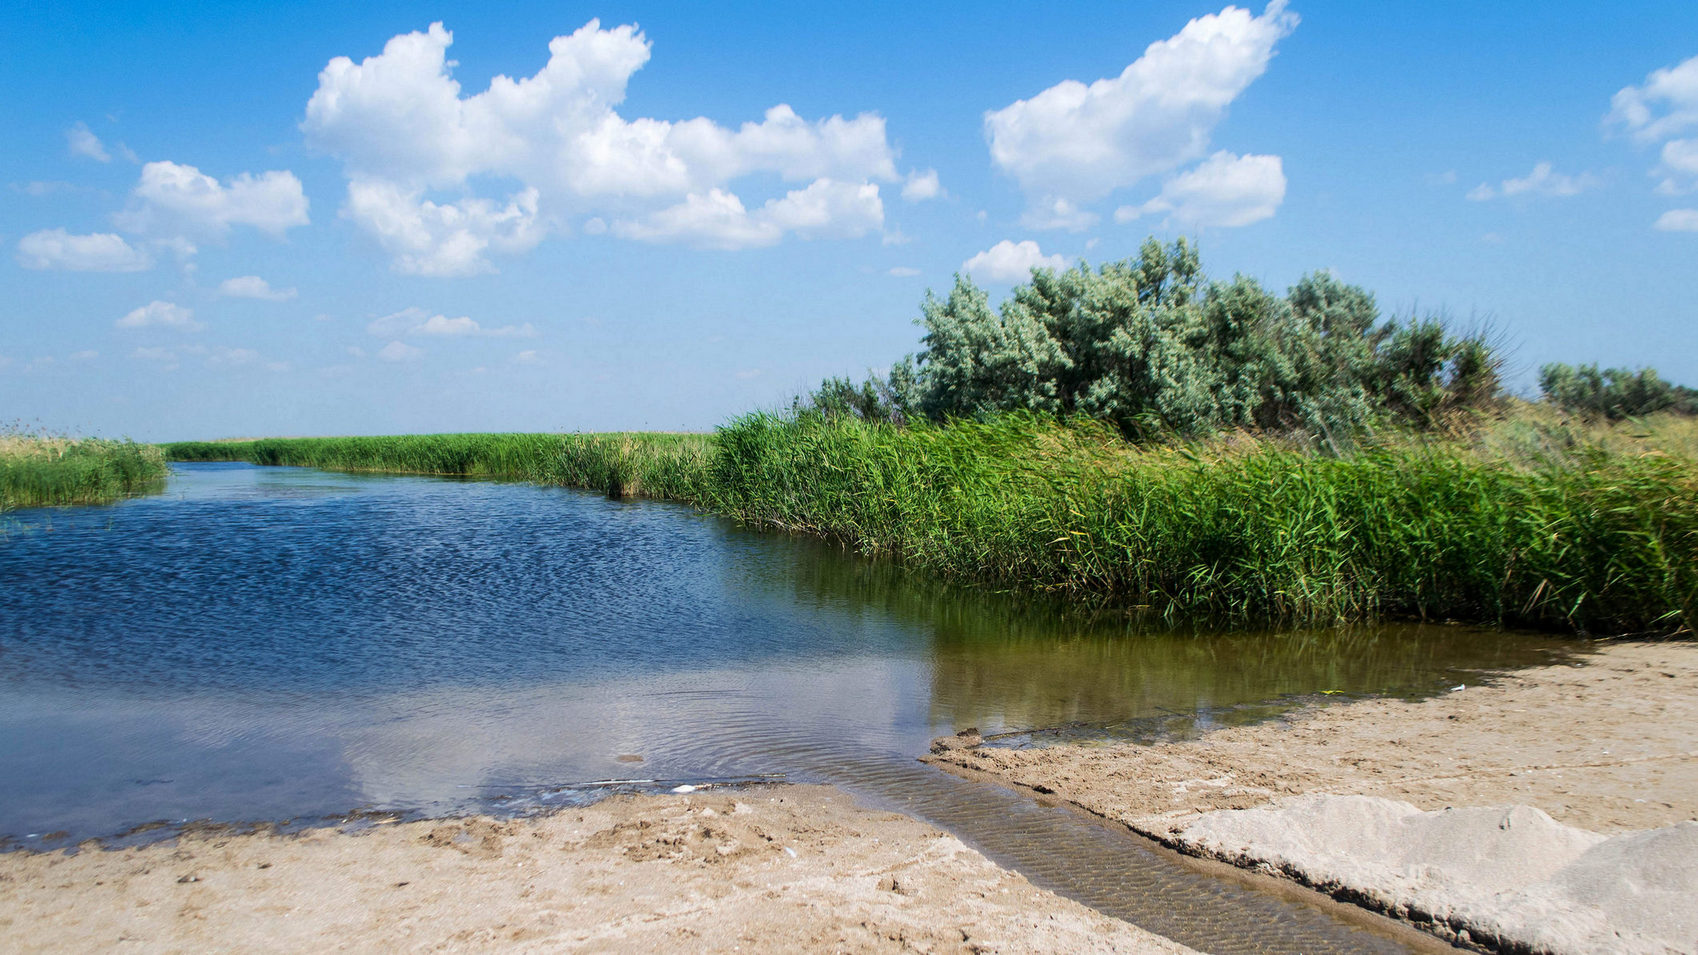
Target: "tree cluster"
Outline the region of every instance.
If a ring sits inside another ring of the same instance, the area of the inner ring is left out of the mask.
[[[1622,368],[1600,370],[1596,364],[1574,366],[1553,362],[1540,369],[1540,388],[1546,400],[1571,413],[1611,420],[1641,416],[1664,411],[1698,416],[1698,389],[1675,385],[1663,380],[1654,369],[1631,370]]]
[[[1308,275],[1280,298],[1246,276],[1222,283],[1204,278],[1194,246],[1182,239],[1167,246],[1151,239],[1137,257],[1092,268],[1083,262],[1065,271],[1038,269],[996,309],[972,279],[958,274],[947,299],[928,294],[922,305],[923,350],[858,385],[846,379],[829,380],[807,402],[818,412],[887,419],[981,417],[1013,411],[1087,416],[1111,422],[1130,438],[1164,434],[1197,435],[1231,429],[1339,434],[1391,423],[1428,427],[1458,409],[1479,407],[1499,396],[1499,361],[1482,334],[1453,334],[1436,318],[1383,321],[1371,294],[1323,272]]]

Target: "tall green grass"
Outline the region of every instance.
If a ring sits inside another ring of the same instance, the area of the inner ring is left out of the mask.
[[[25,507],[110,503],[121,498],[162,488],[167,469],[166,459],[158,448],[133,442],[92,439],[73,439],[13,432],[0,434],[0,510]]]
[[[1445,441],[1398,436],[1338,454],[1263,438],[1236,437],[1204,444],[1133,446],[1106,426],[1025,416],[902,427],[845,417],[753,415],[737,419],[716,434],[474,435],[293,439],[167,445],[174,460],[236,460],[340,469],[508,478],[689,502],[754,526],[818,535],[944,578],[1181,618],[1260,624],[1322,624],[1390,617],[1457,620],[1597,633],[1690,632],[1698,620],[1698,465],[1692,428],[1639,422],[1629,432],[1527,416]]]
[[[1595,444],[1515,459],[1462,442],[1393,442],[1334,457],[1263,441],[1136,449],[1095,425],[1059,425],[1029,416],[904,428],[852,419],[754,415],[722,428],[711,482],[714,507],[753,525],[817,534],[951,578],[1145,607],[1166,615],[1315,624],[1397,615],[1605,633],[1691,631],[1698,613],[1698,465],[1686,457],[1618,452]]]
[[[338,470],[512,479],[589,489],[619,497],[644,496],[694,502],[701,499],[712,438],[706,435],[646,433],[571,434],[450,434],[370,437],[261,439],[252,441],[180,442],[162,446],[168,458],[178,461],[245,461],[257,464],[307,466]]]

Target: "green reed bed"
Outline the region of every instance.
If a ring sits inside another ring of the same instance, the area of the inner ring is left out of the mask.
[[[265,465],[309,466],[334,470],[512,479],[589,489],[620,497],[645,496],[686,501],[698,501],[712,441],[708,435],[646,433],[575,434],[451,434],[366,437],[261,439],[252,441],[184,442],[163,445],[165,454],[173,461],[243,461]]]
[[[1064,426],[1024,417],[901,428],[846,418],[748,416],[722,429],[710,481],[713,507],[751,524],[820,535],[936,573],[1010,589],[1035,589],[1150,608],[1165,615],[1314,623],[1403,615],[1606,633],[1690,631],[1698,614],[1698,464],[1684,456],[1613,449],[1594,443],[1515,456],[1460,441],[1393,442],[1335,457],[1263,440],[1135,449],[1097,425]]]
[[[155,447],[130,442],[95,439],[73,439],[14,433],[0,435],[0,510],[23,507],[110,503],[125,497],[161,488],[167,472],[166,457]]]
[[[714,436],[661,434],[469,435],[293,439],[167,445],[173,460],[234,460],[348,470],[507,478],[688,502],[752,525],[821,536],[944,578],[1134,607],[1165,616],[1308,625],[1402,615],[1604,633],[1690,631],[1698,617],[1698,472],[1685,426],[1638,423],[1609,431],[1523,415],[1463,439],[1395,438],[1338,455],[1268,439],[1236,438],[1201,444],[1133,446],[1107,427],[1024,416],[904,427],[846,418],[758,415],[740,417]]]

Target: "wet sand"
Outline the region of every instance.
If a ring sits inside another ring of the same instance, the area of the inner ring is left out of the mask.
[[[0,933],[9,952],[139,951],[657,951],[1012,952],[1016,951],[1182,953],[1188,949],[1030,885],[949,836],[903,815],[867,810],[829,787],[783,786],[683,795],[623,797],[538,818],[502,821],[482,817],[382,825],[354,835],[325,828],[298,835],[197,833],[141,849],[0,855]]]
[[[1698,644],[1612,643],[1576,663],[1521,671],[1415,703],[1381,700],[1313,706],[1277,723],[1217,730],[1193,741],[1156,744],[1070,744],[1023,750],[987,748],[973,738],[942,740],[928,762],[996,777],[1072,803],[1187,851],[1291,877],[1404,917],[1451,939],[1481,941],[1480,935],[1551,951],[1583,951],[1599,943],[1618,951],[1698,951],[1698,929],[1688,899],[1698,898],[1698,865],[1678,861],[1698,843]],[[1534,939],[1539,914],[1570,911],[1576,904],[1599,909]],[[1607,885],[1625,882],[1640,887],[1597,904]],[[1493,860],[1505,852],[1527,863],[1511,873]],[[1495,899],[1494,908],[1457,903],[1479,895]],[[1483,815],[1466,807],[1529,807]],[[1658,867],[1627,871],[1648,859]]]

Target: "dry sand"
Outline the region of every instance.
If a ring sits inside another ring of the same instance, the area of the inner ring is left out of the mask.
[[[1188,851],[1282,874],[1404,917],[1451,939],[1545,951],[1698,951],[1698,745],[1698,644],[1608,644],[1579,663],[1522,671],[1416,703],[1380,700],[1312,707],[1283,722],[1218,730],[1194,741],[1159,744],[1060,745],[1026,751],[983,748],[973,739],[941,741],[930,762],[982,772],[1056,796]]]
[[[859,808],[843,793],[826,787],[770,787],[723,793],[620,798],[539,818],[505,821],[477,818],[382,825],[357,835],[319,829],[297,836],[203,833],[140,849],[0,856],[0,938],[6,951],[552,951],[1129,952],[1182,953],[1190,950],[1030,885],[944,833],[904,816]]]

